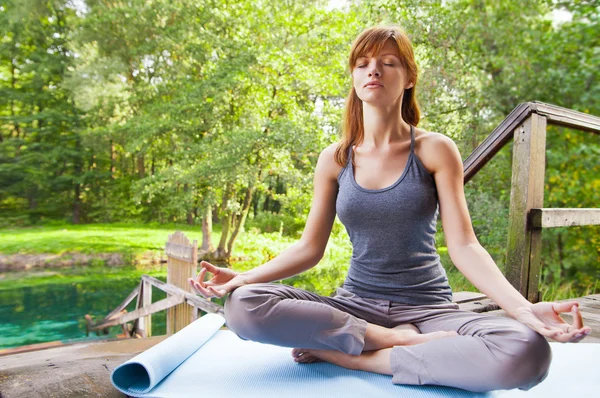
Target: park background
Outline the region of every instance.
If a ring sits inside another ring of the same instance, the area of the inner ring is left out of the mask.
[[[520,102],[536,100],[600,116],[600,1],[533,0],[363,1],[253,0],[0,0],[0,348],[57,340],[85,339],[84,313],[101,319],[131,291],[144,273],[165,279],[164,248],[168,235],[178,229],[199,242],[201,257],[242,272],[269,260],[300,237],[311,203],[313,170],[321,150],[338,139],[345,96],[351,87],[347,59],[353,38],[366,27],[376,24],[402,25],[412,40],[420,70],[417,94],[422,111],[421,127],[450,136],[458,145],[464,160]],[[600,200],[600,143],[597,135],[548,126],[544,207],[598,207]],[[544,229],[541,292],[546,301],[600,292],[600,226]],[[502,270],[505,264],[512,151],[510,143],[464,187],[476,235]],[[316,268],[282,282],[328,295],[343,282],[352,250],[345,229],[337,219],[324,258]],[[440,225],[437,247],[454,291],[475,290],[451,264]],[[153,335],[164,333],[164,314],[155,315]]]

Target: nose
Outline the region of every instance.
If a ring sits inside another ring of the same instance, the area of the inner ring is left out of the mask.
[[[375,59],[374,62],[370,62],[369,67],[369,77],[376,76],[376,77],[380,77],[381,75],[381,73],[379,69],[379,65],[377,61]]]

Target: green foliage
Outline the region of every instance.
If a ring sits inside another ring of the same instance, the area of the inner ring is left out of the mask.
[[[328,9],[326,1],[199,0],[194,2],[168,0],[115,2],[88,0],[79,11],[68,0],[3,0],[0,7],[0,227],[47,225],[50,219],[68,223],[188,223],[200,241],[198,225],[209,210],[218,223],[213,241],[232,218],[244,227],[297,239],[311,207],[313,171],[319,152],[338,137],[344,98],[350,86],[346,62],[352,39],[365,27],[378,23],[401,24],[412,39],[420,70],[418,96],[423,114],[421,127],[453,137],[465,158],[519,102],[538,100],[596,115],[600,114],[600,68],[599,7],[596,1],[559,2],[543,0],[484,2],[477,0],[438,1],[394,0],[353,1],[347,9]],[[595,207],[599,201],[598,137],[552,128],[548,132],[546,207]],[[498,264],[503,268],[510,187],[511,144],[507,146],[465,187],[476,235]],[[587,289],[598,275],[600,244],[596,227],[550,230],[543,234],[543,282],[551,286],[559,280],[572,282],[573,289]],[[76,248],[133,253],[155,243],[143,243],[108,225],[98,244],[82,230],[78,243],[61,229],[75,229],[64,223],[44,238],[16,230],[2,235],[1,252],[61,252]],[[333,264],[331,279],[316,268],[309,277],[297,277],[292,283],[327,291],[339,281],[345,262]],[[275,255],[277,245],[267,242],[252,256],[241,234],[233,256],[258,261]],[[567,12],[571,19],[558,22],[553,16],[557,10]],[[333,239],[345,235],[342,224],[335,222]],[[444,247],[442,232],[437,242]],[[444,260],[451,271],[451,260]]]

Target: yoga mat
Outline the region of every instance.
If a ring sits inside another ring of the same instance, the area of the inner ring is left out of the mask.
[[[229,330],[218,330],[225,322],[219,315],[209,314],[194,322],[176,334],[116,368],[112,374],[112,381],[116,388],[125,394],[136,397],[191,397],[206,396],[223,398],[236,397],[250,398],[283,397],[305,398],[316,397],[412,397],[416,398],[469,397],[511,398],[515,397],[594,396],[600,391],[600,383],[593,367],[596,358],[600,358],[600,344],[568,344],[551,343],[554,357],[548,377],[539,385],[526,392],[517,390],[474,393],[449,387],[396,385],[391,382],[392,377],[373,373],[351,370],[327,363],[298,364],[291,359],[290,348],[281,347],[242,340]]]
[[[175,334],[114,369],[111,375],[111,381],[116,388],[127,395],[136,396],[146,396],[151,390],[174,370],[183,363],[206,342],[210,339],[225,322],[224,318],[215,314],[208,314],[193,322]]]

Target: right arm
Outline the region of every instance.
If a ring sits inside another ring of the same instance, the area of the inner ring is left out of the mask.
[[[342,168],[334,161],[334,154],[337,144],[333,144],[322,151],[317,162],[314,178],[314,187],[313,202],[301,239],[270,261],[243,273],[238,274],[231,270],[215,267],[205,262],[201,263],[203,267],[197,279],[189,281],[197,292],[207,297],[214,296],[221,297],[230,291],[240,286],[248,284],[269,282],[287,278],[305,271],[315,266],[323,256],[332,228],[336,213],[335,206],[337,194],[337,176]],[[213,273],[215,277],[209,281],[202,282],[206,271]]]

